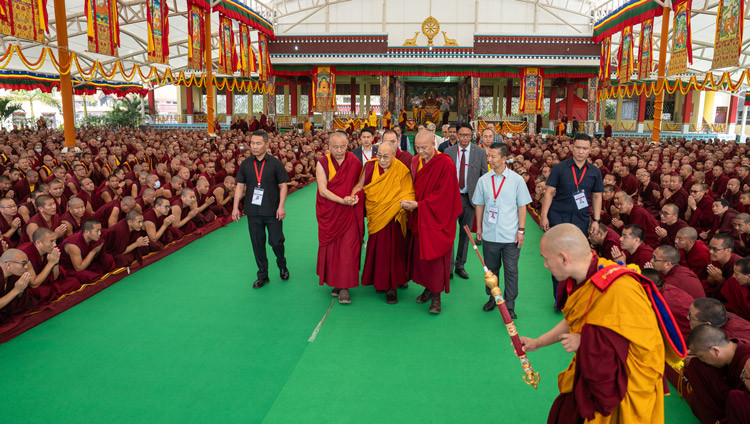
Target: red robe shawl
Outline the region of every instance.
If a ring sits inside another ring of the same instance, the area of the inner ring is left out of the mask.
[[[357,225],[361,238],[364,230],[363,215],[363,209],[364,203],[361,199],[356,206],[343,205],[324,198],[318,192],[316,202],[316,215],[318,223],[318,234],[320,246],[325,246],[334,241],[352,225]],[[362,167],[361,163],[353,153],[347,152],[344,160],[338,168],[334,177],[328,181],[327,187],[329,191],[343,198],[350,195],[353,188],[357,184]],[[328,168],[328,160],[325,156],[318,161],[326,172]]]

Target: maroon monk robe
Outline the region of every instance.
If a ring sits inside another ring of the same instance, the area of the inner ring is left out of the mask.
[[[712,210],[713,199],[708,195],[704,195],[698,203],[697,202],[696,208],[692,213],[692,215],[688,221],[688,224],[696,229],[700,233],[705,231],[709,231],[712,227],[715,219],[716,218]]]
[[[730,277],[722,286],[721,291],[721,296],[726,300],[725,304],[727,311],[735,313],[746,320],[750,320],[750,291],[747,286],[739,284],[739,283],[734,277]]]
[[[750,342],[750,321],[748,321],[731,312],[726,312],[727,322],[720,328],[724,331],[728,338],[741,339]]]
[[[693,180],[692,175],[689,175],[688,177],[683,180],[683,189],[687,191],[688,191],[692,188],[693,184]]]
[[[396,155],[396,159],[397,159],[403,163],[407,168],[411,167],[412,160],[413,156],[409,153],[398,148],[396,148],[397,152]]]
[[[360,201],[353,206],[339,204],[323,198],[318,191],[316,201],[316,214],[318,225],[319,245],[316,272],[319,277],[319,284],[342,289],[348,289],[358,286],[361,255],[361,247],[364,229],[364,210],[363,193],[359,193]],[[327,187],[329,191],[342,198],[350,195],[353,188],[358,182],[362,164],[353,153],[347,152],[345,157],[341,164],[331,157],[331,162],[336,173],[333,178],[329,178],[329,156],[324,156],[318,160],[329,180]]]
[[[690,251],[686,252],[680,249],[681,260],[680,264],[689,268],[703,281],[707,278],[707,272],[706,268],[711,262],[709,249],[703,241],[697,240]]]
[[[664,238],[660,240],[660,245],[665,245],[674,246],[676,236],[678,231],[683,228],[688,227],[688,223],[683,220],[678,218],[674,224],[668,225],[660,222],[660,226],[666,230],[667,234]]]
[[[221,188],[224,195],[224,199],[226,199],[226,189],[222,183],[219,183],[212,186],[209,190],[209,195],[213,196],[217,200],[214,204],[209,207],[210,212],[211,211],[218,217],[228,216],[231,215],[231,210],[233,206],[233,202],[231,199],[226,205],[222,206],[218,203],[218,198],[216,194],[217,189]],[[244,202],[240,202],[241,206]]]
[[[25,290],[4,307],[0,309],[0,325],[1,325],[17,316],[32,310],[38,305],[38,300],[29,293],[28,286]],[[11,276],[6,279],[0,270],[0,297],[3,297],[13,289],[16,282],[20,277],[16,276]]]
[[[691,330],[690,324],[687,318],[689,311],[689,307],[691,306],[694,299],[690,294],[679,288],[670,284],[665,283],[661,291],[662,294],[678,326],[680,331],[686,340]]]
[[[128,225],[127,219],[122,219],[115,225],[107,229],[103,235],[105,242],[105,248],[108,253],[112,255],[116,267],[128,267],[134,260],[139,260],[144,256],[148,254],[150,250],[148,246],[139,247],[128,253],[124,253],[128,246],[133,243],[140,237],[146,236],[145,231],[131,231]]]
[[[165,245],[172,242],[180,239],[184,234],[178,229],[170,225],[164,232],[158,242],[162,244],[161,248]],[[143,214],[144,222],[147,221],[154,223],[155,229],[158,232],[161,228],[165,219],[168,215],[156,217],[156,212],[152,209],[150,209]]]
[[[81,283],[74,278],[65,276],[61,268],[57,279],[54,278],[53,272],[50,272],[47,278],[41,285],[34,288],[30,286],[26,289],[28,291],[42,303],[53,300],[61,295],[72,292],[80,288]],[[18,246],[18,249],[25,252],[37,275],[45,268],[48,262],[46,255],[43,259],[35,244],[28,242]]]
[[[695,273],[686,267],[678,264],[678,265],[673,266],[667,274],[663,276],[664,284],[676,287],[686,292],[694,299],[706,297],[705,292],[700,280]]]
[[[401,229],[401,225],[394,219],[387,226],[375,233],[369,235],[367,243],[366,254],[361,280],[364,286],[374,285],[375,290],[383,290],[394,289],[407,282],[407,241]],[[385,172],[375,161],[366,162],[364,168],[365,176],[364,185],[368,185],[372,180],[374,166],[378,166],[381,175]]]
[[[628,195],[633,196],[637,195],[640,184],[636,177],[632,174],[627,174],[622,180],[620,185],[622,190],[626,192]]]
[[[726,419],[726,404],[730,390],[739,389],[744,385],[740,379],[740,374],[745,363],[750,357],[750,345],[745,340],[729,339],[738,344],[733,358],[729,365],[720,369],[706,364],[696,358],[691,359],[684,369],[684,376],[688,381],[692,389],[693,395],[686,399],[694,414],[702,423],[715,423]]]
[[[67,209],[67,205],[69,198],[64,194],[57,198],[53,197],[56,203],[56,213],[61,216],[65,213]]]
[[[726,175],[722,173],[719,177],[714,180],[712,185],[711,186],[711,191],[715,193],[724,193],[726,190],[727,184],[730,178]]]
[[[655,217],[639,205],[634,205],[629,215],[621,214],[620,219],[623,221],[624,225],[633,224],[639,225],[644,230],[644,243],[653,248],[657,247],[659,243],[658,235],[656,234],[655,229],[659,224]]]
[[[714,285],[709,283],[707,279],[701,281],[707,296],[716,298],[723,301],[721,291],[724,283],[734,276],[734,265],[737,260],[741,258],[739,255],[733,253],[728,261],[723,265],[716,261],[712,261],[711,264],[720,269],[724,281]]]
[[[631,264],[636,264],[642,269],[644,268],[645,264],[651,261],[653,257],[654,250],[649,246],[645,243],[641,243],[635,251],[631,254],[625,250],[624,252],[626,256],[626,263]]]
[[[449,292],[450,257],[456,233],[457,219],[462,210],[455,165],[448,155],[436,153],[432,159],[424,164],[420,156],[414,156],[410,167],[414,180],[415,196],[419,207],[409,213],[409,227],[412,233],[410,244],[410,259],[408,263],[408,274],[410,279],[426,288],[432,293]]]
[[[17,246],[20,241],[23,232],[26,224],[23,221],[23,219],[19,213],[8,222],[0,213],[0,233],[4,234],[5,233],[10,230],[11,226],[10,223],[13,219],[18,218],[20,219],[22,223],[21,227],[16,231],[8,238],[4,238],[7,243],[8,243],[9,247],[13,247]]]
[[[659,204],[661,199],[656,198],[653,193],[655,190],[660,192],[659,185],[652,181],[649,181],[649,184],[645,187],[641,184],[639,184],[638,191],[638,197],[641,201],[642,205],[649,213],[654,214],[658,212],[660,208]]]
[[[202,226],[215,220],[217,215],[214,213],[212,207],[217,204],[215,202],[201,213],[203,220]],[[209,190],[204,196],[196,191],[195,191],[197,206],[199,208],[204,205],[207,199],[212,196],[212,192]]]
[[[22,178],[17,182],[13,186],[14,195],[14,199],[19,203],[25,200],[30,194],[32,190],[30,184],[26,178]]]
[[[601,245],[594,246],[598,256],[612,260],[611,252],[613,247],[617,246],[619,249],[620,243],[620,237],[618,233],[609,227],[607,227],[607,234]]]
[[[77,246],[81,254],[81,260],[84,260],[91,250],[99,245],[104,243],[104,236],[95,242],[86,243],[83,236],[83,232],[78,231],[64,240],[60,247],[61,252],[60,265],[63,269],[66,276],[72,277],[78,280],[83,284],[89,284],[95,281],[103,275],[114,269],[114,260],[112,256],[106,253],[105,248],[102,248],[96,255],[86,270],[77,271],[73,265],[69,256],[65,250],[65,245],[70,244]]]
[[[684,189],[680,188],[680,189],[667,198],[664,204],[671,203],[675,204],[678,208],[679,214],[679,219],[685,219],[685,211],[688,206],[687,200],[689,195]]]
[[[26,226],[29,224],[34,223],[40,227],[48,228],[53,231],[58,227],[59,227],[62,222],[59,215],[56,214],[52,216],[49,222],[45,221],[40,212],[38,212],[31,217]],[[25,230],[25,226],[22,233],[20,242],[22,243],[30,241],[30,239]]]
[[[185,234],[189,234],[195,231],[201,226],[205,224],[202,213],[198,213],[195,217],[187,222],[179,229]],[[170,206],[177,206],[181,209],[180,217],[180,221],[184,219],[190,212],[191,208],[183,205],[182,199],[180,195],[178,195],[173,197],[170,201]]]
[[[102,206],[95,210],[93,217],[99,221],[104,228],[108,228],[108,222],[109,218],[112,213],[113,209],[120,206],[120,200],[116,199],[102,205]],[[121,209],[118,216],[118,221],[123,218],[125,214],[124,215]]]
[[[740,196],[742,192],[740,188],[736,193],[732,193],[729,189],[724,193],[722,197],[726,199],[730,203],[730,207],[736,210],[739,206],[741,204],[740,201]]]
[[[732,208],[728,208],[726,212],[720,217],[714,215],[711,228],[706,239],[706,240],[710,241],[714,235],[720,233],[727,234],[733,237],[736,237],[736,232],[733,225],[733,221],[735,216],[739,214],[739,212]]]
[[[750,423],[750,393],[744,390],[731,390],[728,395],[726,411],[728,420],[728,424],[745,424]]]
[[[76,219],[71,215],[69,211],[64,213],[61,218],[62,222],[67,224],[69,228],[72,228],[72,233],[78,232],[81,228],[81,224],[86,220],[93,217],[88,212],[84,212],[84,214],[80,220],[81,221],[76,221]]]

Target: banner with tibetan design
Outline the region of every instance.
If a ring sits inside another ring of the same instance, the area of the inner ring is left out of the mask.
[[[219,16],[219,33],[220,41],[219,64],[218,72],[221,74],[233,74],[236,68],[236,61],[237,63],[235,41],[232,20],[221,14]]]
[[[259,78],[262,82],[268,79],[270,75],[270,62],[268,52],[268,43],[267,36],[262,33],[258,33],[258,68]]]
[[[738,66],[743,34],[744,20],[744,0],[721,0],[718,10],[716,28],[714,53],[712,65],[712,69]]]
[[[519,114],[532,114],[543,113],[543,105],[544,97],[543,93],[544,87],[544,78],[542,68],[530,67],[532,68],[524,68],[521,82],[521,86],[519,108]]]
[[[0,0],[0,34],[7,35],[34,41],[45,43],[45,32],[49,33],[47,7],[47,0]]]
[[[239,68],[243,77],[249,78],[252,73],[256,71],[255,55],[252,49],[252,42],[250,33],[250,29],[247,25],[241,24],[239,26],[240,50]]]
[[[692,65],[692,54],[691,31],[690,19],[691,11],[691,1],[689,0],[676,6],[674,15],[673,24],[674,32],[673,30],[672,48],[668,66],[667,76],[682,74],[687,72],[687,64],[688,60]]]
[[[650,77],[650,74],[653,67],[653,19],[650,19],[642,23],[639,44],[638,71],[638,79],[645,79]]]
[[[169,54],[169,42],[168,38],[169,30],[168,15],[169,9],[166,0],[147,0],[148,51],[148,61],[157,63],[168,64]]]
[[[623,29],[621,42],[618,54],[618,79],[620,84],[626,83],[630,81],[633,70],[633,58],[632,27],[627,27]]]
[[[331,67],[316,67],[313,76],[313,94],[312,98],[313,106],[313,111],[318,112],[331,112],[336,111],[335,80],[335,73]]]
[[[610,72],[611,60],[611,38],[607,37],[602,41],[601,48],[600,67],[599,74],[599,78],[601,82],[602,87],[607,87],[611,85],[610,77],[611,71]]]
[[[87,18],[88,51],[113,56],[118,56],[118,48],[120,45],[120,36],[117,4],[117,0],[85,0],[85,11]]]
[[[197,5],[192,3],[188,3],[189,8],[188,13],[188,67],[195,70],[203,70],[204,56],[205,28],[204,17],[204,9]]]

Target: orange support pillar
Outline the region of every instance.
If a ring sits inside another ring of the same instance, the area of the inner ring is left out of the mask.
[[[668,6],[663,7],[662,22],[661,37],[658,67],[657,89],[666,83],[665,77],[665,71],[667,48],[668,43],[664,41],[669,40],[669,24],[671,8]],[[653,130],[651,138],[651,142],[660,142],[661,122],[663,106],[663,101],[665,89],[662,89],[660,94],[656,95],[654,107],[653,126]],[[667,6],[672,4],[668,1]]]
[[[60,75],[60,87],[65,137],[65,146],[76,146],[75,121],[73,98],[73,91],[70,71]],[[58,61],[63,67],[70,62],[68,43],[67,25],[57,25],[57,33]],[[59,23],[63,23],[67,22],[65,0],[54,0],[55,20]]]
[[[205,11],[204,19],[205,23],[205,44],[204,48],[205,70],[204,76],[206,77],[205,85],[207,98],[206,105],[207,133],[213,135],[215,132],[215,96],[212,69],[211,30],[211,17],[210,8]]]

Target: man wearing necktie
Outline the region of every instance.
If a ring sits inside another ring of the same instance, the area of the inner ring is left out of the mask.
[[[474,220],[475,213],[472,198],[479,178],[487,172],[487,157],[484,150],[471,142],[473,133],[471,126],[467,123],[459,123],[458,128],[458,142],[454,145],[445,150],[456,166],[459,190],[461,197],[463,213],[458,217],[458,223],[460,227],[467,225],[471,226]],[[451,269],[462,278],[469,279],[464,267],[467,258],[469,239],[464,231],[459,231],[458,244],[458,249],[452,263]]]

